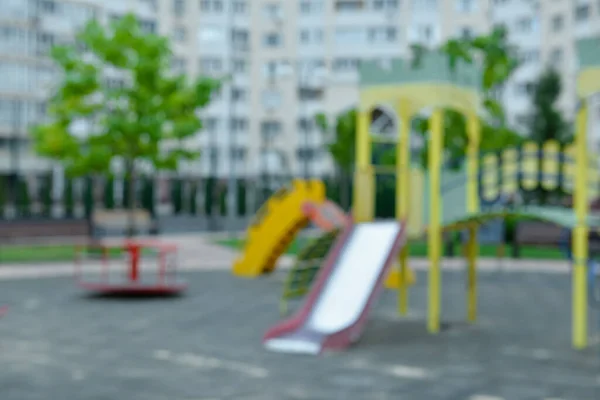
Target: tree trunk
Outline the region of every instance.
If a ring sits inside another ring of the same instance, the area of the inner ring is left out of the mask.
[[[127,187],[129,204],[127,205],[128,209],[128,223],[127,236],[130,238],[134,237],[136,232],[135,212],[136,210],[136,201],[135,197],[136,177],[135,164],[133,160],[128,160],[126,163],[126,171]]]

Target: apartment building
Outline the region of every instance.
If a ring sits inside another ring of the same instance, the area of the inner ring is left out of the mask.
[[[529,110],[531,83],[547,64],[558,67],[564,79],[565,92],[559,106],[572,118],[576,106],[574,41],[579,37],[600,34],[600,0],[297,0],[4,0],[0,14],[0,171],[48,168],[48,164],[35,157],[27,144],[27,127],[45,117],[47,96],[58,75],[45,55],[52,44],[72,41],[75,30],[91,17],[106,21],[133,10],[140,18],[144,29],[171,37],[174,51],[173,68],[191,75],[204,74],[219,76],[230,73],[234,76],[204,113],[205,129],[194,141],[205,152],[201,160],[184,168],[187,172],[226,177],[233,169],[236,175],[255,175],[267,172],[317,175],[331,170],[332,165],[323,148],[324,136],[314,125],[313,116],[321,111],[332,116],[355,105],[358,99],[357,67],[362,59],[386,60],[407,55],[411,44],[418,42],[434,48],[449,37],[474,35],[488,30],[495,24],[503,24],[509,28],[511,40],[520,47],[523,64],[501,93],[511,122],[522,127]],[[394,117],[386,105],[374,113],[373,130],[394,135]],[[595,136],[600,138],[600,112],[593,111],[590,118],[596,127]]]

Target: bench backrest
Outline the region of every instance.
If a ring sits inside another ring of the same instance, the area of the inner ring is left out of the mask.
[[[131,217],[131,211],[124,209],[107,210],[101,209],[92,211],[91,219],[92,225],[95,231],[99,230],[103,232],[120,233],[124,233],[128,230]],[[138,232],[150,232],[154,226],[154,222],[152,216],[147,210],[141,209],[137,209],[133,211],[133,218],[135,226],[135,230]]]
[[[522,221],[517,224],[515,234],[515,240],[518,244],[541,245],[558,245],[563,237],[564,228],[558,226],[550,223],[539,221]]]
[[[88,238],[91,231],[88,219],[77,219],[33,220],[22,220],[0,221],[0,243],[11,243],[26,242],[37,239],[60,238],[75,238],[84,240]]]

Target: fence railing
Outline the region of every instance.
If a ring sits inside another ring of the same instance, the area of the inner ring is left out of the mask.
[[[136,180],[134,200],[130,199],[127,180],[120,177],[97,177],[71,178],[48,173],[11,176],[0,174],[0,220],[89,218],[94,209],[119,209],[128,208],[133,200],[136,208],[148,210],[155,217],[178,215],[211,216],[227,216],[227,180],[218,178],[186,176],[155,177],[143,176]],[[236,180],[235,216],[244,217],[253,215],[267,198],[279,188],[289,183],[293,177],[281,176],[272,176],[266,179],[262,176]],[[328,198],[339,202],[340,183],[335,177],[323,177],[327,187]]]

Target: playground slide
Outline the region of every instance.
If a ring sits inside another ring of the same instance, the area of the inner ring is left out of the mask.
[[[247,242],[241,257],[236,260],[233,267],[233,273],[238,276],[255,277],[273,270],[278,259],[289,245],[297,233],[309,223],[310,219],[303,211],[303,204],[310,201],[321,205],[325,200],[325,187],[322,181],[310,181],[294,180],[290,188],[283,188],[272,196],[257,213],[255,220],[248,229],[247,236]]]
[[[406,225],[395,221],[352,224],[341,234],[328,256],[303,306],[294,317],[271,328],[264,336],[263,343],[267,349],[279,352],[318,354],[325,350],[342,350],[358,339],[365,324],[368,311],[376,295],[383,287],[382,283],[398,252],[406,239]]]

